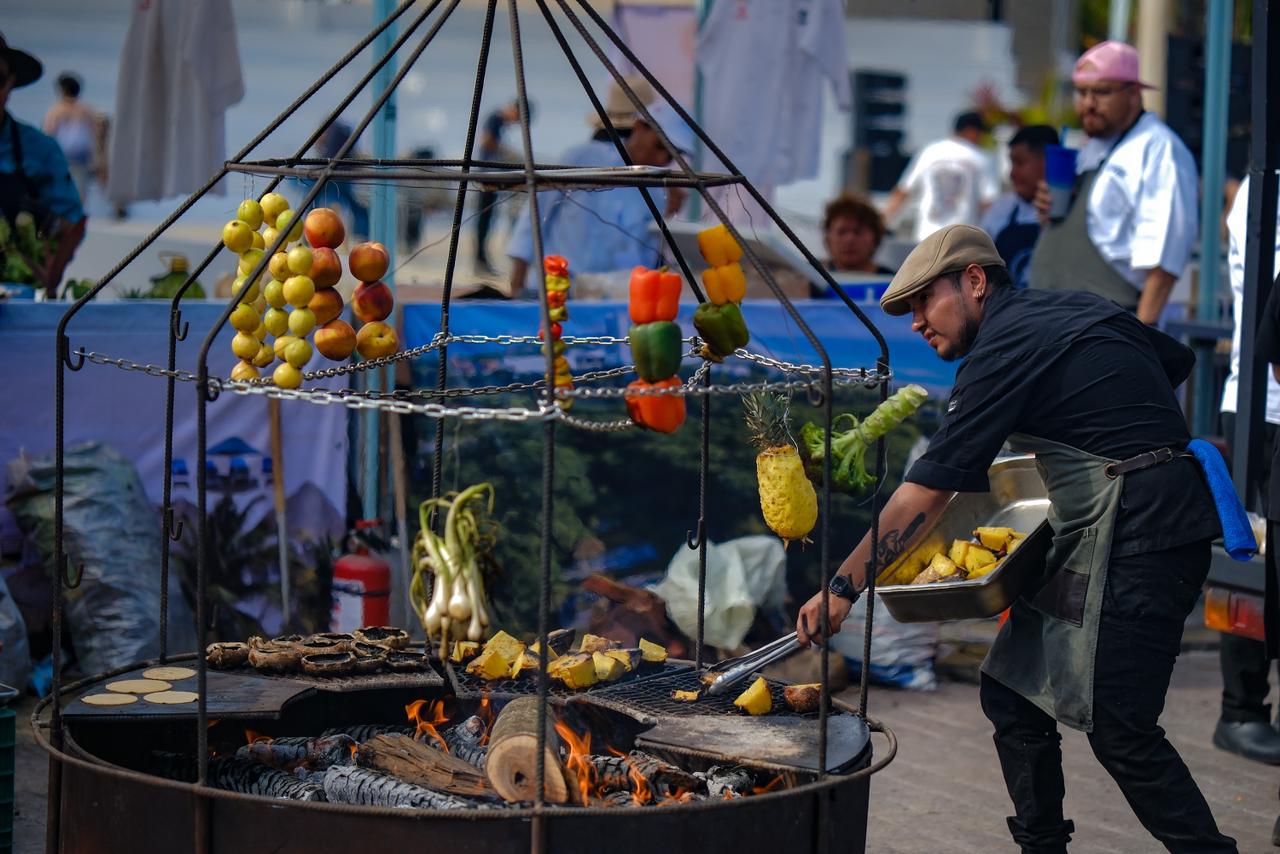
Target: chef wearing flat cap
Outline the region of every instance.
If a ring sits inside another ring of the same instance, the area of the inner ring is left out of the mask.
[[[1016,452],[1033,453],[1050,495],[1053,538],[1044,577],[1017,599],[982,668],[980,702],[995,728],[994,741],[1016,814],[1007,820],[1014,840],[1024,852],[1065,852],[1074,825],[1064,817],[1059,723],[1088,733],[1090,745],[1148,831],[1171,851],[1233,852],[1236,843],[1222,834],[1187,768],[1158,725],[1186,617],[1198,599],[1210,563],[1210,543],[1221,530],[1202,468],[1185,453],[1190,439],[1174,389],[1186,379],[1195,360],[1191,351],[1112,302],[1088,293],[1015,289],[991,239],[981,229],[957,224],[934,233],[912,251],[880,301],[889,315],[911,315],[913,329],[946,361],[962,360],[940,429],[880,513],[878,543],[866,536],[840,566],[829,588],[830,633],[836,633],[864,586],[873,547],[881,570],[923,538],[955,493],[988,491],[987,470],[1006,441]],[[803,643],[822,635],[819,593],[801,609],[796,628]]]

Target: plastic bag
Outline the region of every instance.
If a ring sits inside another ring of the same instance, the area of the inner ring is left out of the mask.
[[[64,544],[71,568],[83,563],[84,575],[80,587],[65,590],[68,632],[81,669],[87,673],[99,673],[157,656],[160,606],[158,570],[161,546],[161,524],[158,512],[147,497],[133,463],[118,452],[96,441],[68,449],[65,455]],[[53,572],[55,460],[51,455],[33,460],[23,456],[9,462],[9,505],[24,532],[31,536],[43,555],[46,572]],[[171,568],[169,607],[169,648],[177,652],[195,649],[193,618]]]
[[[868,675],[871,682],[905,689],[929,691],[937,687],[933,664],[937,652],[940,628],[938,623],[901,623],[894,619],[880,598],[876,596],[872,629],[871,662]],[[850,670],[850,678],[855,680],[860,677],[863,660],[866,605],[865,597],[856,603],[837,634],[832,637],[831,648],[843,656]]]
[[[723,649],[734,649],[742,644],[760,607],[769,610],[783,607],[786,595],[785,575],[786,563],[783,546],[777,538],[763,535],[739,538],[718,544],[708,542],[705,604],[704,637],[706,644]],[[679,629],[690,638],[697,637],[698,552],[681,546],[671,560],[665,577],[653,590],[666,601],[668,614]]]
[[[20,693],[25,690],[31,669],[31,665],[26,626],[22,616],[4,581],[0,577],[0,682],[17,689]]]

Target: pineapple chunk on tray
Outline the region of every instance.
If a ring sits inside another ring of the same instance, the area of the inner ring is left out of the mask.
[[[955,539],[945,551],[939,551],[933,555],[926,566],[910,583],[914,585],[930,584],[945,581],[951,582],[979,580],[997,569],[1005,558],[1026,538],[1027,534],[1008,527],[979,527],[973,531],[972,540]]]

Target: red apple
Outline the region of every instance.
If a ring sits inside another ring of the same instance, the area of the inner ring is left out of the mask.
[[[348,258],[348,267],[353,276],[363,282],[375,282],[381,279],[387,271],[389,263],[389,256],[384,247],[378,243],[363,243],[354,247],[351,251]]]
[[[304,234],[308,243],[313,247],[322,247],[335,248],[341,245],[345,238],[345,229],[340,218],[331,208],[315,208],[308,213],[304,221]]]
[[[398,348],[398,341],[394,328],[385,323],[375,321],[367,323],[361,327],[356,337],[356,348],[362,358],[367,359],[376,359],[394,354]]]
[[[357,336],[354,329],[346,321],[339,319],[333,319],[316,329],[313,336],[314,347],[325,358],[335,361],[342,361],[348,359],[357,346]]]
[[[312,266],[309,274],[318,289],[331,288],[340,281],[342,274],[342,266],[341,259],[333,249],[328,247],[320,247],[312,250]]]
[[[307,307],[314,313],[316,326],[322,326],[340,315],[344,306],[341,294],[335,288],[326,288],[321,290],[317,290],[309,302]]]
[[[389,316],[394,306],[394,297],[390,288],[384,282],[377,281],[363,283],[356,288],[350,300],[352,309],[357,318],[365,322],[381,321]]]

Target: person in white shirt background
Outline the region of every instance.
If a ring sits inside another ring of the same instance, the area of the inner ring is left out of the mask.
[[[1010,166],[1009,178],[1011,189],[1003,194],[988,208],[979,226],[989,234],[1006,265],[1015,286],[1019,288],[1027,288],[1030,259],[1040,232],[1039,214],[1033,203],[1036,190],[1045,173],[1045,147],[1058,143],[1058,132],[1048,125],[1030,125],[1020,129],[1008,143]]]
[[[1220,718],[1213,735],[1213,743],[1221,749],[1267,764],[1280,764],[1280,733],[1271,725],[1271,711],[1266,701],[1270,691],[1269,680],[1271,661],[1264,641],[1223,633],[1220,637],[1220,662],[1223,679],[1223,688]],[[1230,372],[1224,384],[1221,408],[1222,431],[1229,445],[1233,441],[1237,408],[1241,329],[1243,318],[1244,273],[1249,181],[1246,177],[1237,190],[1226,220],[1228,236],[1228,270],[1233,299],[1233,329]],[[1266,502],[1273,448],[1280,423],[1280,385],[1270,371],[1265,371],[1267,378],[1264,445],[1256,476],[1264,501],[1262,508],[1265,513],[1269,507]],[[1280,232],[1277,228],[1276,270],[1280,270]]]
[[[945,226],[958,224],[977,225],[984,209],[1000,194],[995,162],[978,144],[988,128],[977,112],[965,112],[955,118],[953,137],[927,144],[913,159],[884,207],[884,219],[891,223],[895,221],[908,201],[918,199],[914,238],[918,243]]]
[[[1143,110],[1142,89],[1151,87],[1139,80],[1137,51],[1128,44],[1109,40],[1089,49],[1077,61],[1073,70],[1074,106],[1088,140],[1078,153],[1076,186],[1071,209],[1061,223],[1047,222],[1050,199],[1048,185],[1041,181],[1035,203],[1046,222],[1031,263],[1030,287],[1094,292],[1131,309],[1144,323],[1156,324],[1198,238],[1197,169],[1188,148],[1162,120]]]

